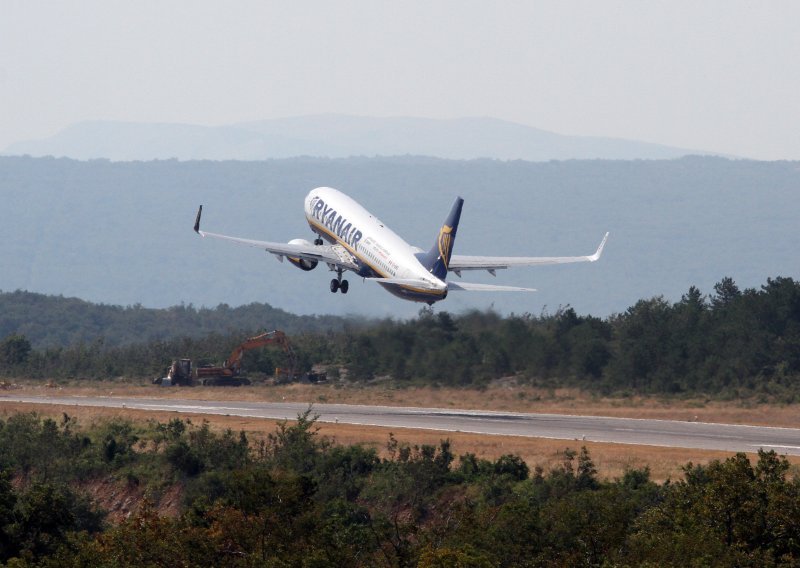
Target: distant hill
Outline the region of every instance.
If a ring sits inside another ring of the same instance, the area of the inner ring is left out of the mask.
[[[7,155],[53,156],[84,160],[104,158],[116,161],[167,159],[192,160],[259,160],[306,156],[336,158],[356,156],[382,156],[423,155],[457,160],[482,158],[538,161],[580,159],[669,159],[691,154],[711,153],[629,140],[597,137],[568,136],[493,118],[466,118],[446,120],[415,118],[381,118],[335,115],[315,115],[211,127],[180,124],[145,124],[114,122],[82,122],[69,127],[50,138],[11,144],[3,153]]]
[[[320,332],[363,324],[365,320],[350,318],[346,320],[333,316],[298,316],[259,302],[237,307],[221,304],[212,309],[183,305],[162,309],[145,308],[140,305],[118,306],[92,303],[79,299],[17,291],[8,293],[0,292],[0,339],[15,333],[25,335],[36,348],[65,346],[102,340],[104,345],[113,346],[189,337],[201,337],[212,333],[225,334],[238,332],[279,329],[290,334],[313,331]]]
[[[421,306],[394,298],[374,284],[350,276],[350,292],[345,296],[327,291],[331,274],[324,265],[306,273],[256,249],[200,238],[191,230],[198,204],[204,204],[204,229],[264,240],[313,238],[302,213],[302,200],[310,189],[322,185],[337,187],[355,198],[411,243],[428,249],[457,194],[466,199],[455,249],[456,254],[563,255],[593,253],[605,231],[612,232],[603,257],[598,263],[498,271],[496,278],[484,273],[464,273],[464,280],[535,287],[533,294],[453,293],[436,308],[456,312],[473,308],[535,313],[570,303],[579,313],[601,316],[625,310],[639,299],[661,294],[675,301],[694,284],[707,293],[726,275],[742,287],[759,286],[769,277],[787,276],[799,279],[800,162],[762,162],[695,157],[674,160],[533,162],[480,160],[456,161],[420,157],[328,159],[304,158],[255,162],[142,162],[76,161],[67,159],[0,157],[0,291],[25,290],[74,297],[105,304],[165,307],[190,303],[196,306],[245,305],[258,301],[294,313],[409,317],[417,313]]]

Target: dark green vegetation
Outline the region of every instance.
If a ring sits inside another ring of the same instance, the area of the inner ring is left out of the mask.
[[[397,384],[430,384],[477,387],[499,377],[516,376],[520,381],[547,386],[576,386],[600,392],[679,393],[708,393],[730,397],[756,394],[791,403],[800,397],[800,283],[790,278],[769,279],[761,288],[740,290],[730,278],[721,280],[708,297],[693,287],[675,304],[661,298],[643,299],[622,313],[605,319],[580,315],[568,308],[549,315],[514,315],[504,318],[493,312],[469,312],[458,316],[426,309],[409,321],[386,320],[341,327],[335,331],[309,332],[291,337],[305,369],[313,363],[330,367],[334,378],[341,368],[349,380],[366,381],[380,377],[392,378]],[[64,347],[34,348],[18,333],[9,335],[0,344],[0,374],[10,377],[99,379],[112,377],[153,378],[175,357],[188,355],[200,363],[220,362],[247,335],[241,332],[223,336],[217,334],[195,339],[185,338],[114,346],[101,339]],[[269,348],[247,353],[244,365],[250,371],[271,374],[276,366],[284,365],[283,353]],[[168,320],[188,311],[190,316],[220,318],[220,310],[204,312],[180,308],[149,312],[155,321]],[[64,323],[69,326],[92,320],[93,307],[84,303],[86,312]],[[136,319],[140,310],[132,309],[118,312]],[[51,300],[35,297],[48,304]]]
[[[164,423],[138,424],[117,420],[82,429],[67,414],[57,421],[32,414],[15,414],[0,422],[0,561],[10,566],[302,566],[475,567],[498,566],[796,566],[800,559],[800,480],[787,478],[789,464],[773,452],[760,452],[755,466],[742,454],[704,466],[685,465],[685,480],[658,485],[650,481],[648,469],[628,470],[620,480],[600,481],[588,451],[564,450],[562,465],[550,471],[533,468],[511,454],[490,462],[469,454],[456,457],[446,439],[436,446],[411,446],[390,436],[384,459],[373,448],[336,445],[316,433],[313,416],[306,412],[295,424],[284,423],[257,443],[229,430],[221,433],[177,419]],[[117,524],[104,522],[100,505],[90,500],[93,486],[110,481],[141,500],[135,514]],[[177,517],[160,516],[156,505],[165,491],[179,486],[183,504]]]

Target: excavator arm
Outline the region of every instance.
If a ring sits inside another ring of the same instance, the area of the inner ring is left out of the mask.
[[[223,363],[223,367],[231,370],[234,374],[238,374],[241,369],[241,362],[245,351],[261,347],[270,344],[277,344],[281,346],[289,358],[293,369],[296,367],[296,357],[287,337],[282,331],[274,330],[249,338],[234,349],[228,359]]]

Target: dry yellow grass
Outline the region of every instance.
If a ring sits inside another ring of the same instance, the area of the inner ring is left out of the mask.
[[[621,476],[626,469],[649,466],[652,478],[657,481],[681,478],[681,466],[688,462],[707,463],[714,459],[724,459],[732,454],[728,452],[615,444],[505,436],[488,436],[472,434],[409,429],[393,429],[378,427],[320,423],[319,433],[341,444],[362,444],[373,447],[385,457],[390,431],[402,443],[412,445],[437,444],[444,439],[450,439],[455,455],[471,452],[482,458],[495,459],[504,454],[518,454],[532,469],[538,465],[546,471],[558,466],[563,460],[563,452],[568,447],[576,450],[585,445],[589,451],[601,477],[611,479]],[[34,411],[44,415],[60,416],[64,411],[84,424],[115,417],[124,417],[136,420],[156,419],[162,422],[176,417],[174,412],[159,412],[124,409],[29,404],[6,402],[0,400],[0,415],[7,416],[13,412]],[[273,420],[225,416],[181,414],[197,423],[207,419],[213,428],[221,429],[244,430],[253,439],[257,439],[274,430],[277,423]],[[795,472],[800,471],[800,457],[790,457]]]

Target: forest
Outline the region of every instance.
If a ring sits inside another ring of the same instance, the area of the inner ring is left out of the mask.
[[[704,465],[685,464],[682,479],[658,484],[650,480],[648,468],[627,470],[619,479],[599,480],[591,455],[585,448],[564,448],[562,463],[548,471],[508,454],[491,461],[468,454],[455,456],[447,439],[436,445],[413,446],[389,435],[384,449],[338,445],[318,433],[311,407],[293,423],[282,422],[265,436],[249,438],[244,432],[220,431],[186,420],[138,423],[113,418],[86,426],[67,414],[55,419],[31,413],[12,414],[0,420],[0,564],[11,567],[117,567],[122,566],[315,567],[703,566],[796,566],[800,560],[800,479],[789,477],[789,462],[772,452],[760,451],[754,464],[743,453]],[[139,500],[123,519],[111,520],[91,490],[111,480],[119,493]],[[166,494],[179,494],[179,507],[168,514],[159,508]]]
[[[679,301],[671,303],[660,297],[640,300],[623,312],[606,318],[578,314],[570,307],[552,313],[500,315],[491,311],[474,311],[457,314],[426,308],[414,318],[403,320],[334,319],[339,325],[308,328],[291,336],[303,370],[315,365],[327,369],[329,379],[365,383],[377,379],[393,381],[396,386],[417,384],[480,387],[497,378],[514,377],[521,383],[544,386],[573,386],[596,392],[624,395],[629,393],[664,394],[707,393],[726,399],[755,395],[786,403],[800,401],[800,282],[784,277],[769,278],[761,287],[741,290],[731,278],[722,278],[708,295],[692,286]],[[259,329],[253,328],[196,337],[182,336],[123,344],[103,336],[67,345],[39,347],[23,333],[11,330],[0,342],[0,377],[52,380],[145,379],[157,377],[174,357],[190,357],[200,364],[222,362],[234,346]],[[203,311],[182,307],[148,311],[150,321],[138,331],[146,339],[152,329],[165,329],[183,313],[195,321],[223,321],[229,307]],[[283,352],[267,349],[247,352],[243,366],[255,377],[267,377],[285,363]],[[82,325],[97,326],[94,306],[84,303],[85,310],[52,325],[51,333],[59,334],[59,324],[80,337]],[[140,309],[102,308],[119,311],[121,325],[126,325],[123,314],[138,321]],[[309,320],[317,326],[332,320]],[[38,300],[48,304],[52,299],[41,296]],[[27,298],[26,293],[15,293],[13,297]]]

